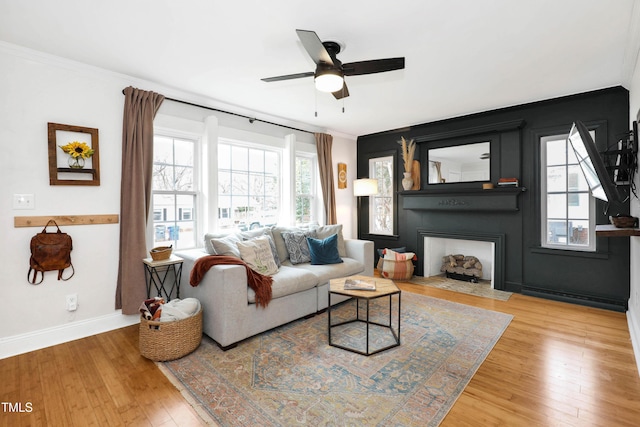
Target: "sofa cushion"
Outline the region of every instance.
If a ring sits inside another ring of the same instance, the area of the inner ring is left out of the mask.
[[[315,238],[316,234],[315,231],[309,231],[303,232],[298,231],[294,232],[282,232],[282,234],[289,257],[292,264],[298,264],[312,261],[311,258],[308,244],[306,239],[309,237]]]
[[[233,256],[239,258],[241,258],[240,250],[239,252],[237,245],[241,241],[239,237],[235,234],[231,234],[224,237],[214,238],[210,238],[210,243],[212,250],[211,255],[222,255]]]
[[[278,267],[274,260],[270,245],[269,246],[269,236],[263,236],[236,243],[241,256],[241,258],[255,271],[261,274],[270,276],[274,274],[278,271]]]
[[[307,237],[307,242],[310,252],[311,264],[314,265],[335,264],[343,262],[338,252],[338,234],[334,234],[324,239],[318,239],[310,237]]]
[[[275,275],[271,276],[273,278],[272,289],[272,299],[276,299],[281,297],[300,292],[313,288],[318,284],[318,277],[311,272],[294,267],[283,265]],[[247,286],[248,298],[248,303],[255,304],[255,293],[251,288]]]
[[[269,231],[269,227],[260,227],[262,228],[258,228],[241,232],[238,233],[238,237],[239,236],[241,240],[249,240],[253,238],[258,237],[265,235]]]
[[[335,234],[337,235],[337,244],[338,252],[340,257],[346,257],[346,249],[345,242],[342,231],[343,227],[342,224],[336,224],[334,225],[330,225],[318,226],[312,229],[316,232],[318,239],[325,239]]]
[[[290,260],[283,263],[283,268],[286,266],[290,266],[297,270],[305,270],[310,272],[317,278],[318,284],[322,284],[326,283],[331,279],[348,276],[360,273],[364,271],[364,265],[360,262],[352,258],[342,257],[343,263],[337,264],[313,265],[309,263],[305,263],[294,265],[291,264]]]
[[[211,240],[212,239],[216,239],[228,237],[231,234],[227,232],[223,233],[206,233],[204,236],[204,244],[205,250],[208,254],[212,255],[216,254],[215,250],[212,245]]]

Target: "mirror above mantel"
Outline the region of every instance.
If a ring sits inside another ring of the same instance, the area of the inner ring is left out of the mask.
[[[522,119],[513,120],[457,129],[451,129],[444,132],[426,133],[413,137],[418,145],[418,157],[420,162],[422,179],[421,190],[427,192],[460,191],[477,189],[481,191],[485,183],[497,183],[501,177],[520,177],[521,130],[525,123]],[[441,162],[439,176],[436,166],[433,162]],[[447,171],[447,161],[452,166]]]
[[[465,182],[490,181],[491,177],[491,143],[489,141],[458,145],[454,145],[445,147],[428,149],[428,184],[456,183]]]

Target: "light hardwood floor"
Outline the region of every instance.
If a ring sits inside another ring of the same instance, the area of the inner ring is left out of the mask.
[[[444,420],[441,426],[640,426],[640,380],[631,345],[625,314],[514,294],[509,301],[497,301],[414,284],[397,283],[403,291],[417,293],[514,315],[514,319]],[[138,328],[132,326],[0,361],[0,402],[31,402],[33,412],[11,413],[0,410],[0,426],[86,426],[90,425],[181,426],[202,425],[197,414],[153,363],[138,354]]]

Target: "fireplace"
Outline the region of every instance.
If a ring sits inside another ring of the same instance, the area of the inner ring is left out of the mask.
[[[505,263],[505,234],[493,234],[469,232],[445,232],[432,230],[418,229],[418,248],[417,253],[418,257],[423,263],[423,273],[425,277],[439,274],[443,256],[449,253],[473,253],[483,264],[483,280],[490,280],[492,288],[505,291],[504,267]]]

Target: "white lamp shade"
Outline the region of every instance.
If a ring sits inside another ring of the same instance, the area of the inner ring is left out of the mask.
[[[341,90],[344,84],[343,77],[339,75],[331,73],[327,73],[315,76],[315,85],[317,90],[324,92],[335,92]]]
[[[354,196],[358,197],[361,196],[367,196],[374,195],[378,193],[378,179],[358,179],[354,181],[353,190],[354,188]]]

